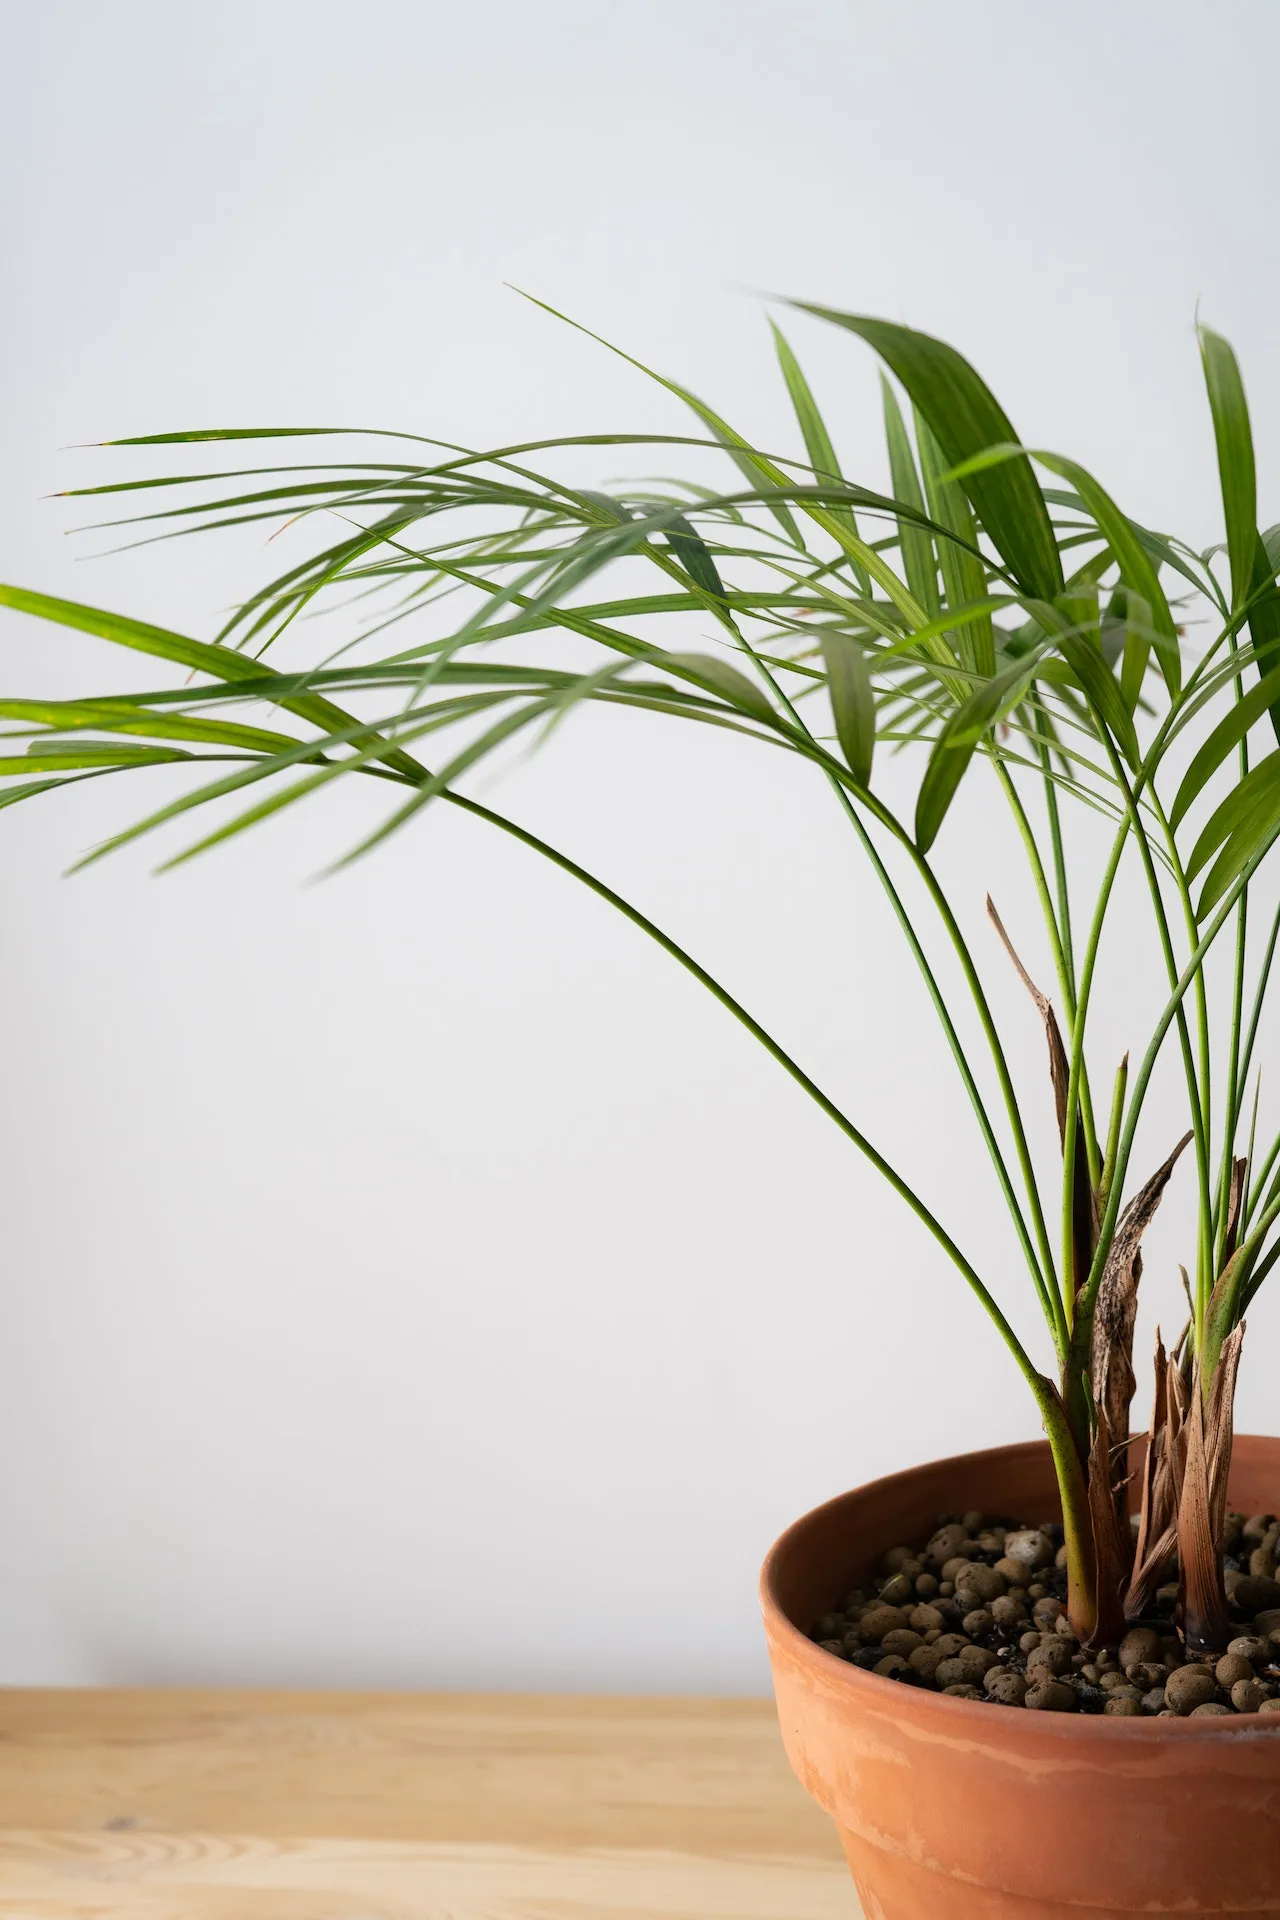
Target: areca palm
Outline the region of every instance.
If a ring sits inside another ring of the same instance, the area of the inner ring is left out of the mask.
[[[167,865],[190,859],[335,782],[359,776],[389,789],[386,819],[340,860],[358,858],[440,802],[475,814],[575,875],[659,943],[730,1011],[892,1185],[982,1303],[1029,1387],[1050,1442],[1062,1495],[1073,1624],[1086,1644],[1114,1639],[1178,1558],[1188,1642],[1209,1647],[1226,1636],[1222,1533],[1234,1387],[1246,1308],[1280,1254],[1280,1140],[1259,1146],[1255,1050],[1280,917],[1258,938],[1249,921],[1249,893],[1280,831],[1280,532],[1259,532],[1250,421],[1232,349],[1206,328],[1199,334],[1218,454],[1226,547],[1203,553],[1132,518],[1078,462],[1024,445],[985,382],[949,345],[885,321],[809,308],[869,344],[881,359],[890,493],[847,479],[822,415],[785,336],[773,333],[804,456],[757,449],[712,408],[667,380],[695,417],[688,436],[602,434],[478,451],[396,434],[333,437],[339,458],[296,463],[302,429],[175,433],[119,444],[280,443],[273,463],[112,483],[87,492],[126,497],[129,523],[166,536],[290,519],[316,531],[308,557],[259,589],[208,642],[18,588],[0,588],[0,602],[178,668],[160,687],[73,702],[2,699],[1,804],[159,764],[192,769],[187,789],[104,839],[89,861],[208,807],[214,816]],[[968,1100],[1046,1329],[1040,1358],[1019,1339],[992,1287],[900,1168],[706,969],[604,880],[464,790],[466,778],[517,739],[541,739],[584,704],[730,731],[804,763],[830,790],[890,906]],[[962,782],[990,779],[1010,811],[1044,920],[1054,997],[1032,981],[991,913],[1044,1023],[1061,1148],[1060,1178],[1040,1179],[989,988],[931,856]],[[1160,1351],[1137,1548],[1127,1525],[1132,1345],[1142,1234],[1186,1146],[1198,1196],[1186,1328],[1171,1354]],[[1088,1042],[1101,943],[1126,859],[1141,871],[1165,992],[1141,1046],[1098,1084]],[[718,459],[722,477],[586,489],[552,471],[568,450],[656,446],[667,464]],[[1132,1149],[1158,1058],[1169,1044],[1181,1058],[1186,1135],[1155,1174],[1135,1187]],[[1066,850],[1070,830],[1086,813],[1107,822],[1110,846],[1086,890]],[[910,819],[884,798],[882,755],[900,748],[916,756],[920,773]],[[326,652],[304,614],[343,605],[343,644]],[[1174,609],[1187,600],[1208,627],[1192,649]],[[1224,986],[1205,964],[1223,935],[1233,951]]]

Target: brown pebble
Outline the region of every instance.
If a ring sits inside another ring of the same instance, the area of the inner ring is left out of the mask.
[[[1065,1544],[1058,1549],[1055,1556],[1054,1565],[1059,1569],[1066,1569],[1069,1563],[1068,1549]]]
[[[1020,1637],[1019,1646],[1021,1651],[1028,1654],[1034,1649],[1038,1648],[1041,1643],[1042,1635],[1038,1630],[1033,1629],[1026,1632]]]
[[[882,1642],[884,1633],[907,1626],[907,1613],[899,1607],[886,1604],[876,1604],[866,1611],[859,1622],[859,1631],[863,1644],[872,1645]]]
[[[1258,1709],[1259,1714],[1266,1716],[1280,1714],[1280,1698],[1270,1697],[1263,1700]]]
[[[936,1643],[941,1658],[955,1657],[969,1642],[963,1634],[951,1633],[942,1635]]]
[[[950,1697],[969,1700],[981,1701],[984,1697],[979,1688],[971,1684],[963,1683],[954,1683],[943,1688],[943,1692]]]
[[[966,1565],[962,1572],[958,1573],[955,1581],[957,1596],[963,1593],[975,1593],[981,1601],[985,1602],[1003,1595],[1008,1584],[997,1568],[988,1566],[981,1562],[974,1562]]]
[[[945,1691],[952,1685],[970,1682],[971,1677],[962,1665],[958,1656],[952,1656],[940,1661],[935,1670],[936,1683]]]
[[[1029,1677],[1047,1675],[1059,1677],[1071,1668],[1071,1651],[1064,1643],[1055,1636],[1051,1639],[1047,1639],[1028,1653],[1026,1670]]]
[[[982,1552],[999,1555],[1003,1553],[1007,1530],[1001,1527],[983,1529],[977,1536],[977,1544]]]
[[[1244,1635],[1231,1640],[1226,1650],[1228,1654],[1241,1655],[1255,1666],[1267,1663],[1271,1658],[1273,1650],[1265,1639],[1254,1635]]]
[[[1037,1529],[1025,1529],[1009,1533],[1004,1542],[1005,1557],[1018,1561],[1033,1569],[1043,1568],[1053,1564],[1056,1551],[1053,1543],[1047,1533]]]
[[[1025,1607],[1016,1595],[1006,1594],[995,1598],[992,1602],[990,1610],[995,1623],[1002,1628],[1011,1629],[1018,1625],[1025,1617]]]
[[[1240,1530],[1240,1536],[1252,1546],[1260,1543],[1275,1522],[1276,1516],[1268,1513],[1260,1513],[1246,1518]]]
[[[1160,1635],[1151,1629],[1135,1628],[1126,1633],[1120,1644],[1118,1657],[1120,1666],[1126,1669],[1133,1665],[1158,1660],[1160,1651]]]
[[[1248,1681],[1253,1679],[1253,1663],[1242,1654],[1227,1652],[1217,1661],[1214,1672],[1219,1685],[1228,1691],[1239,1681]]]
[[[822,1650],[841,1659],[845,1658],[845,1649],[841,1641],[833,1638],[828,1638],[817,1642]]]
[[[913,1581],[903,1574],[899,1573],[892,1576],[883,1586],[878,1597],[881,1604],[897,1607],[911,1604],[915,1598]]]
[[[1269,1696],[1262,1683],[1255,1676],[1237,1680],[1230,1689],[1233,1708],[1240,1713],[1257,1713]]]
[[[936,1646],[923,1645],[913,1651],[908,1657],[908,1666],[925,1681],[933,1681],[941,1659]]]
[[[942,1637],[940,1629],[927,1629],[924,1635],[925,1644],[931,1644]]]
[[[1010,1706],[1022,1706],[1027,1692],[1027,1681],[1013,1669],[1002,1666],[993,1666],[984,1677],[983,1686],[988,1697],[999,1704]]]
[[[1170,1669],[1166,1664],[1158,1661],[1136,1663],[1126,1669],[1129,1680],[1143,1692],[1163,1685],[1168,1676]]]
[[[920,1604],[909,1612],[908,1621],[910,1628],[919,1633],[923,1633],[933,1629],[941,1629],[944,1617],[938,1609],[927,1604]]]
[[[884,1647],[886,1654],[899,1655],[905,1659],[912,1651],[923,1643],[922,1636],[917,1632],[907,1628],[892,1629],[884,1635],[881,1643]]]
[[[1227,1552],[1233,1551],[1242,1538],[1245,1519],[1242,1515],[1234,1511],[1229,1511],[1226,1516],[1224,1527],[1224,1542]]]
[[[1133,1684],[1126,1674],[1117,1669],[1110,1669],[1102,1673],[1099,1684],[1104,1691],[1108,1693],[1129,1687]]]
[[[998,1656],[990,1649],[970,1645],[962,1650],[957,1657],[965,1671],[965,1677],[977,1681],[984,1677],[986,1672],[997,1663]]]
[[[956,1556],[945,1563],[941,1571],[941,1578],[943,1583],[950,1582],[953,1588],[958,1584],[961,1575],[967,1572],[971,1564],[970,1559],[966,1556]]]
[[[957,1523],[951,1523],[938,1529],[929,1541],[926,1550],[926,1558],[936,1566],[940,1568],[955,1556],[959,1548],[966,1540],[965,1529]]]
[[[985,1516],[977,1509],[968,1511],[962,1518],[962,1524],[966,1532],[970,1534],[977,1534],[982,1528],[985,1522]]]
[[[831,1613],[823,1616],[816,1624],[812,1636],[820,1642],[830,1638],[839,1638],[845,1630],[845,1621],[843,1615]]]
[[[995,1627],[995,1619],[991,1611],[985,1608],[976,1608],[964,1616],[961,1624],[963,1632],[972,1639],[979,1639],[993,1632]]]
[[[1047,1626],[1058,1620],[1064,1614],[1065,1609],[1061,1601],[1050,1595],[1036,1599],[1033,1608],[1033,1617]]]
[[[995,1570],[1004,1576],[1010,1587],[1026,1587],[1031,1577],[1030,1570],[1025,1562],[1012,1559],[1006,1555],[995,1562]]]
[[[899,1655],[888,1655],[875,1665],[873,1672],[877,1675],[891,1678],[908,1671],[908,1662]]]
[[[1166,1683],[1165,1689],[1167,1704],[1180,1715],[1189,1716],[1200,1706],[1212,1701],[1217,1690],[1215,1677],[1207,1667],[1196,1664],[1183,1667],[1172,1673]]]
[[[1280,1607],[1280,1583],[1274,1577],[1251,1575],[1236,1584],[1233,1597],[1236,1605],[1245,1613],[1256,1615],[1264,1611]]]
[[[914,1557],[912,1549],[906,1546],[900,1545],[890,1548],[884,1555],[881,1562],[882,1570],[886,1576],[895,1574],[901,1570],[904,1563]]]
[[[1276,1563],[1274,1553],[1262,1544],[1251,1552],[1249,1563],[1249,1576],[1274,1579],[1276,1573]]]
[[[1142,1712],[1141,1697],[1134,1688],[1112,1693],[1105,1702],[1103,1708],[1104,1716],[1138,1717]]]
[[[1080,1669],[1081,1678],[1094,1686],[1099,1686],[1101,1679],[1101,1670],[1095,1662],[1086,1662]]]
[[[1262,1611],[1257,1615],[1254,1624],[1256,1634],[1264,1638],[1269,1636],[1280,1629],[1280,1608]]]
[[[1049,1589],[1040,1582],[1034,1581],[1027,1589],[1028,1598],[1034,1602],[1046,1597]]]
[[[1207,1701],[1192,1709],[1190,1717],[1203,1717],[1223,1715],[1230,1715],[1234,1712],[1231,1707],[1216,1701]]]
[[[1039,1711],[1075,1711],[1077,1704],[1077,1697],[1073,1689],[1060,1680],[1047,1678],[1030,1686],[1025,1697],[1024,1704],[1026,1708]]]
[[[937,1594],[939,1586],[938,1580],[932,1573],[922,1573],[916,1577],[914,1584],[916,1595],[923,1601],[927,1601]]]

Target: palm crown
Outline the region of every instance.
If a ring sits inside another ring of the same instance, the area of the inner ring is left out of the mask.
[[[1249,413],[1232,349],[1206,328],[1199,333],[1218,457],[1226,546],[1201,553],[1132,519],[1080,464],[1024,445],[984,381],[954,348],[908,328],[812,306],[807,310],[869,342],[897,384],[883,383],[891,496],[849,482],[799,364],[775,326],[776,350],[806,458],[761,452],[698,398],[666,380],[700,423],[688,437],[604,434],[475,452],[410,435],[363,436],[361,452],[399,454],[146,479],[83,490],[96,495],[160,490],[158,507],[131,516],[172,534],[297,517],[340,535],[252,596],[209,643],[21,588],[0,587],[0,602],[166,661],[181,672],[157,690],[72,701],[0,700],[8,730],[0,805],[148,765],[215,763],[216,772],[96,847],[88,861],[214,802],[216,822],[167,864],[188,859],[335,781],[359,775],[390,787],[387,819],[342,859],[355,859],[438,801],[476,813],[576,875],[662,944],[746,1026],[902,1196],[980,1298],[1036,1397],[1062,1488],[1073,1621],[1085,1642],[1111,1638],[1179,1558],[1187,1639],[1210,1646],[1226,1634],[1221,1541],[1234,1383],[1246,1308],[1280,1253],[1280,1141],[1258,1144],[1254,1051],[1280,920],[1250,943],[1248,892],[1280,829],[1280,529],[1259,533]],[[809,762],[831,790],[893,910],[964,1086],[1048,1330],[1054,1377],[1036,1365],[978,1271],[902,1173],[719,981],[604,881],[459,786],[516,736],[544,736],[579,702],[625,707],[732,731]],[[1044,1021],[1062,1154],[1060,1191],[1042,1192],[989,994],[929,854],[961,782],[976,772],[995,781],[1012,814],[1040,904],[1055,976],[1056,1008],[1008,950]],[[1185,1145],[1192,1145],[1198,1206],[1185,1332],[1170,1355],[1160,1350],[1136,1547],[1127,1524],[1132,1345],[1142,1232]],[[1101,938],[1126,856],[1140,865],[1168,993],[1133,1070],[1121,1062],[1104,1102],[1096,1102],[1086,1041]],[[567,484],[543,469],[565,447],[653,445],[727,455],[722,491],[680,481],[604,492]],[[1144,1186],[1131,1190],[1130,1156],[1153,1069],[1171,1030],[1184,1067],[1186,1138]],[[1086,899],[1069,885],[1064,827],[1081,806],[1111,823],[1111,843]],[[280,664],[309,631],[297,618],[336,594],[355,597],[354,631],[339,650]],[[877,790],[877,752],[904,747],[920,757],[913,818],[899,818]],[[972,1004],[1000,1101],[984,1096],[951,1007],[957,994]],[[117,445],[299,439],[307,429],[176,432]],[[699,651],[672,650],[651,636],[695,616],[716,636]],[[1213,990],[1205,959],[1224,929],[1235,948],[1224,991]],[[1191,598],[1211,636],[1193,653],[1172,608]],[[940,928],[954,963],[943,977],[925,949]],[[900,883],[910,873],[931,925],[923,928]],[[1210,1061],[1225,1058],[1225,1084],[1211,1088]]]

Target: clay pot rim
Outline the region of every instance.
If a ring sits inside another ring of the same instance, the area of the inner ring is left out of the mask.
[[[797,1627],[784,1612],[776,1593],[778,1573],[798,1539],[811,1524],[856,1493],[888,1487],[913,1473],[961,1460],[983,1461],[1045,1449],[1041,1440],[954,1455],[908,1468],[837,1495],[796,1519],[776,1540],[766,1556],[760,1575],[759,1596],[768,1634],[786,1647],[823,1687],[845,1695],[850,1705],[881,1713],[891,1708],[891,1694],[901,1683],[854,1666],[825,1651]],[[1035,1716],[1038,1732],[1067,1741],[1096,1738],[1101,1727],[1109,1729],[1103,1737],[1154,1742],[1167,1738],[1204,1740],[1280,1738],[1280,1716],[1266,1716],[1276,1727],[1263,1729],[1260,1713],[1171,1718],[1042,1713]],[[1002,1710],[986,1701],[969,1701],[922,1688],[910,1688],[912,1712],[938,1712],[958,1728],[966,1724],[983,1729],[988,1740],[998,1734]],[[1275,1437],[1238,1435],[1237,1439],[1266,1439],[1275,1445]]]

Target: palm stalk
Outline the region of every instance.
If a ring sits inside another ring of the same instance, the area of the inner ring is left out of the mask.
[[[116,442],[131,448],[283,442],[277,463],[113,481],[85,490],[137,538],[166,539],[261,523],[315,529],[307,558],[263,584],[208,641],[16,587],[0,587],[0,604],[161,660],[175,671],[161,687],[73,701],[0,698],[0,807],[84,781],[159,766],[191,768],[182,793],[105,837],[81,865],[208,809],[212,816],[162,864],[180,865],[339,780],[372,778],[390,789],[391,811],[338,865],[365,855],[440,800],[508,833],[594,891],[689,970],[904,1199],[981,1303],[1028,1384],[1052,1451],[1064,1512],[1071,1623],[1086,1647],[1115,1640],[1178,1559],[1183,1630],[1192,1647],[1215,1646],[1227,1631],[1222,1544],[1234,1390],[1247,1306],[1280,1255],[1280,1139],[1255,1165],[1258,1078],[1246,1143],[1239,1139],[1280,918],[1255,954],[1249,907],[1280,828],[1280,531],[1259,532],[1251,428],[1235,355],[1207,328],[1199,334],[1216,445],[1229,581],[1216,559],[1129,516],[1090,472],[1064,455],[1026,448],[983,379],[951,346],[883,321],[812,307],[807,311],[869,343],[882,365],[889,492],[849,481],[799,360],[776,324],[774,344],[806,457],[762,450],[677,383],[649,374],[691,409],[699,430],[681,436],[605,433],[476,451],[407,434],[288,429],[199,430]],[[468,779],[519,740],[545,740],[582,706],[713,727],[805,762],[833,796],[903,938],[974,1116],[1020,1265],[1045,1322],[1045,1364],[1020,1341],[990,1284],[904,1172],[733,994],[643,911],[563,852],[465,791]],[[935,857],[962,784],[987,779],[1009,809],[1040,915],[1056,1003],[1036,982],[990,902],[997,942],[975,951]],[[1188,1325],[1171,1353],[1157,1345],[1156,1402],[1133,1545],[1128,1442],[1142,1237],[1188,1144],[1198,1207]],[[1104,937],[1135,879],[1167,992],[1115,1075],[1109,1107],[1095,1109],[1088,1033]],[[1031,1155],[1024,1102],[1000,1019],[1009,961],[1030,994],[1046,1043],[1062,1167],[1047,1181]],[[1174,1031],[1185,1102],[1155,1173],[1133,1185],[1129,1167],[1154,1069]],[[562,477],[586,449],[658,449],[706,474],[603,491]],[[912,818],[894,811],[877,780],[877,751],[920,760]],[[1070,830],[1098,813],[1112,824],[1110,848],[1096,868]],[[289,442],[319,434],[340,457],[289,464]],[[1225,995],[1208,958],[1228,926],[1235,944]],[[342,618],[337,645],[316,642],[318,612]]]

